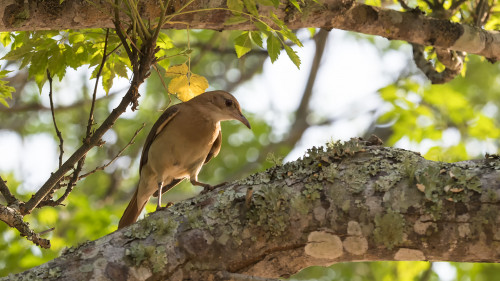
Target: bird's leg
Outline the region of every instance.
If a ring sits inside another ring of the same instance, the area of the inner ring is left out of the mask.
[[[194,185],[200,186],[204,187],[204,191],[203,189],[202,193],[205,193],[209,191],[214,189],[214,187],[212,185],[204,183],[202,183],[193,178],[191,179],[190,180],[191,184]]]
[[[161,204],[161,199],[163,182],[158,182],[158,197],[157,210],[158,210],[162,209]]]
[[[224,185],[228,183],[226,182],[224,182],[213,186],[209,184],[198,182],[198,181],[194,179],[190,179],[190,182],[194,185],[200,186],[204,187],[204,190],[200,193],[204,194],[208,192],[209,191],[214,190],[214,189]]]

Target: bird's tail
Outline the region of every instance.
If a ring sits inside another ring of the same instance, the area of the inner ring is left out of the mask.
[[[147,199],[145,202],[141,202],[141,206],[138,206],[137,198],[138,194],[138,188],[137,188],[132,198],[124,212],[119,222],[118,229],[128,226],[134,223],[137,219],[144,208],[147,202]]]

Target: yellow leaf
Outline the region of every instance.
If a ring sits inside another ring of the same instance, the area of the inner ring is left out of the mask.
[[[180,65],[176,65],[169,67],[167,71],[166,72],[166,76],[169,77],[174,78],[178,76],[186,76],[188,72],[188,68],[186,64],[182,64]]]
[[[169,68],[166,73],[166,77],[171,77],[172,79],[169,84],[168,91],[172,94],[176,94],[179,99],[185,102],[198,95],[202,94],[209,87],[208,82],[206,78],[202,76],[189,72],[188,68],[186,64],[176,65]]]
[[[192,74],[190,78],[188,79],[187,75],[181,76],[176,77],[172,79],[169,85],[169,92],[173,94],[177,94],[178,98],[183,101],[187,101],[196,96],[203,93],[208,87],[208,81],[203,76]]]

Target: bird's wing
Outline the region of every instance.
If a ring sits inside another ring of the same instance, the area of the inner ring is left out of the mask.
[[[141,172],[143,166],[147,163],[148,159],[148,155],[149,149],[152,143],[155,139],[169,122],[177,115],[179,111],[179,105],[174,105],[165,110],[163,113],[155,123],[149,133],[144,144],[140,162],[140,166],[139,171]]]
[[[221,130],[219,128],[219,132],[218,136],[214,142],[204,162],[204,164],[208,163],[212,158],[217,156],[221,148],[222,138]]]

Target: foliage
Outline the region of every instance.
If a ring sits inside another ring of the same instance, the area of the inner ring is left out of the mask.
[[[500,105],[500,93],[497,86],[499,72],[498,67],[488,64],[476,57],[471,57],[468,66],[469,70],[465,77],[459,77],[445,85],[432,85],[425,83],[418,83],[418,76],[412,76],[399,80],[395,83],[382,88],[379,92],[382,99],[390,106],[386,112],[380,116],[378,122],[382,124],[392,123],[393,133],[389,139],[387,145],[394,145],[405,138],[413,143],[429,142],[430,147],[425,157],[432,160],[451,161],[459,161],[479,156],[485,152],[496,153],[496,151],[486,150],[491,143],[498,147],[498,138],[500,134],[500,127],[498,123],[498,109]]]
[[[8,107],[8,103],[4,100],[8,98],[11,99],[12,97],[12,92],[14,92],[16,90],[12,87],[7,85],[8,83],[9,82],[5,81],[0,80],[0,103],[7,107]],[[0,79],[4,78],[10,71],[2,70],[4,71],[0,71]],[[0,67],[1,69],[1,65]]]

